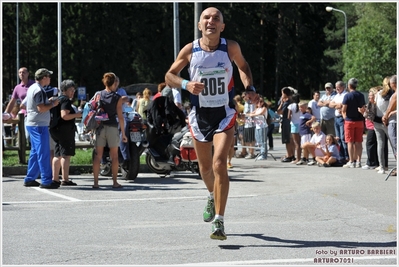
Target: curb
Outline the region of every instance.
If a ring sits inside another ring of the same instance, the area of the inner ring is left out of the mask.
[[[25,175],[27,172],[27,166],[15,166],[13,167],[3,167],[2,170],[2,175],[4,176],[17,175]],[[73,175],[77,175],[85,173],[92,173],[92,165],[73,165],[75,166],[70,166],[70,174]],[[141,164],[139,169],[139,173],[151,173],[147,165],[143,164]]]

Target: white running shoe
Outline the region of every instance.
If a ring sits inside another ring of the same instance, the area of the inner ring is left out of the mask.
[[[311,160],[306,164],[309,166],[315,165],[316,163],[316,161],[312,160]]]
[[[366,165],[361,167],[363,168],[361,169],[375,169],[376,167],[377,166],[372,166]]]
[[[301,159],[302,160],[300,160],[295,164],[298,165],[302,165],[307,163],[305,161]]]
[[[345,168],[355,168],[355,163],[353,162],[348,162],[344,165],[342,166]]]

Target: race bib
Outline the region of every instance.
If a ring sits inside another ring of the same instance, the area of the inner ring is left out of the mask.
[[[227,105],[229,103],[228,88],[228,75],[227,71],[223,68],[208,68],[200,71],[199,70],[198,79],[200,82],[204,83],[205,87],[203,91],[199,95],[199,101],[200,107],[218,107]]]

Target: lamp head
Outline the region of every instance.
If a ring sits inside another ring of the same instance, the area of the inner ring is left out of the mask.
[[[327,8],[326,6],[326,11],[329,12],[330,12],[334,9],[333,8],[328,6]]]

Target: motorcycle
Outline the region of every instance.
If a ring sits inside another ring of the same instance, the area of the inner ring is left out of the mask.
[[[164,177],[174,171],[189,171],[199,174],[199,167],[194,148],[190,142],[186,142],[186,146],[182,146],[182,142],[184,138],[192,138],[186,123],[186,117],[182,110],[178,108],[170,98],[164,96],[160,96],[153,101],[147,110],[147,123],[146,136],[149,145],[146,150],[146,164],[151,171]]]
[[[161,177],[165,177],[173,171],[191,171],[192,173],[196,173],[200,176],[198,161],[192,141],[192,137],[188,127],[186,126],[174,134],[156,135],[150,126],[146,129],[148,129],[147,139],[149,143],[146,152],[146,163],[149,169],[153,172],[160,175]]]
[[[119,146],[118,153],[118,158],[120,171],[122,174],[122,178],[128,180],[135,180],[139,172],[140,164],[140,157],[148,145],[146,138],[146,130],[147,126],[140,115],[135,112],[134,113],[132,108],[123,110],[127,118],[126,122],[128,125],[128,146],[130,157],[130,159],[126,161],[123,158],[120,147]],[[103,153],[102,162],[100,166],[100,175],[105,176],[112,176],[111,163],[111,159],[109,155],[109,148],[106,146]],[[95,149],[93,149],[93,159],[95,154]]]

